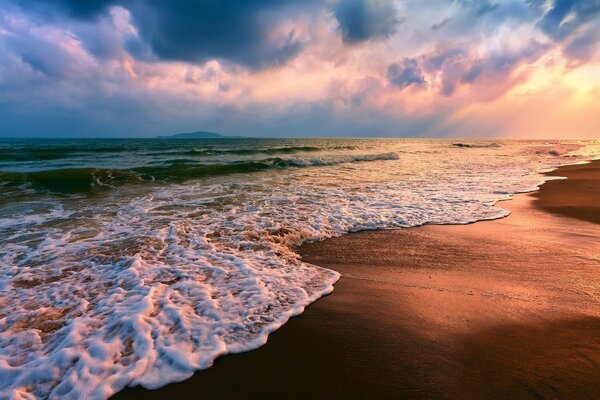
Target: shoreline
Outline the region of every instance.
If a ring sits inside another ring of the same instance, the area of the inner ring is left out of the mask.
[[[594,276],[600,267],[600,243],[596,226],[600,160],[585,164],[560,167],[547,175],[571,175],[570,179],[546,181],[535,193],[517,195],[501,205],[512,212],[509,217],[466,225],[431,225],[399,230],[359,232],[300,247],[303,260],[342,273],[333,295],[324,297],[309,306],[299,318],[293,318],[271,335],[266,345],[254,351],[219,358],[213,367],[198,372],[188,380],[153,391],[130,387],[112,398],[119,399],[147,399],[184,396],[197,392],[208,398],[337,398],[473,398],[600,397],[600,329],[600,276]]]

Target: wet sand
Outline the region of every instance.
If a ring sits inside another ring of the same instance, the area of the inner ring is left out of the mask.
[[[551,176],[567,176],[568,180],[554,180],[546,182],[538,192],[534,193],[535,201],[534,205],[550,213],[572,217],[591,222],[600,223],[600,186],[598,183],[598,161],[589,164],[581,165],[566,166],[547,174]],[[568,192],[568,196],[564,195]]]
[[[517,196],[511,201],[498,205],[513,212],[508,218],[462,226],[430,226],[392,231],[363,232],[304,246],[299,250],[305,261],[339,271],[342,275],[332,295],[322,298],[271,336],[267,344],[256,351],[220,358],[211,369],[198,372],[189,380],[154,391],[130,388],[114,397],[120,399],[197,398],[214,399],[279,399],[336,398],[413,399],[600,398],[600,246],[599,211],[600,161],[588,165],[564,167],[553,173],[570,179],[547,182],[538,193]]]

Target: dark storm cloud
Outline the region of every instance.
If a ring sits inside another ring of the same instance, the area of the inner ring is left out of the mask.
[[[283,33],[278,37],[273,37],[272,33],[278,22],[285,18],[288,12],[292,15],[299,11],[298,2],[278,0],[214,1],[176,1],[166,2],[157,0],[150,2],[135,2],[129,8],[132,14],[132,19],[141,36],[159,58],[165,60],[196,62],[203,62],[214,58],[228,60],[255,68],[279,64],[295,56],[302,48],[302,41],[296,37],[294,31]]]
[[[333,7],[334,16],[338,21],[343,40],[347,43],[356,43],[374,39],[386,38],[395,33],[400,20],[397,15],[396,9],[391,0],[339,0]]]
[[[403,60],[390,64],[387,69],[387,78],[389,83],[394,86],[403,89],[412,85],[416,85],[416,86],[425,84],[425,80],[423,73],[416,60],[408,58],[403,59]]]
[[[551,8],[543,17],[538,25],[542,31],[552,38],[559,41],[566,38],[579,27],[585,23],[597,17],[600,13],[600,0],[555,0]]]
[[[147,1],[135,0],[104,0],[88,1],[64,0],[48,3],[37,0],[22,0],[20,4],[30,6],[34,9],[47,11],[52,7],[54,12],[60,12],[72,18],[88,20],[97,18],[114,5],[122,6],[130,12],[132,21],[139,33],[141,41],[130,41],[126,46],[134,55],[150,60],[152,55],[161,60],[201,63],[211,59],[219,59],[245,65],[252,68],[267,67],[283,63],[293,57],[302,49],[303,43],[294,31],[273,33],[279,23],[292,16],[311,11],[319,1],[281,0],[221,0],[174,0],[170,1],[154,0]],[[91,50],[105,54],[107,50],[101,43],[99,49],[92,46]]]

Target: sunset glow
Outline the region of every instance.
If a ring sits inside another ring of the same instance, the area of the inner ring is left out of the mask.
[[[260,136],[471,136],[494,137],[596,137],[600,118],[594,111],[600,107],[599,3],[570,1],[440,1],[428,2],[376,0],[325,1],[221,2],[218,7],[210,2],[185,3],[166,11],[160,3],[125,0],[86,2],[85,6],[66,0],[49,5],[37,0],[20,2],[2,2],[0,22],[0,104],[4,111],[0,126],[1,135],[56,135],[59,129],[65,135],[153,135],[170,126],[182,131],[201,127],[227,133]],[[202,21],[206,9],[212,22]]]

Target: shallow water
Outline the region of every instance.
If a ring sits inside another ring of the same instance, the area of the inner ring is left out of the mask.
[[[114,139],[110,140],[1,140],[0,150],[0,398],[84,397],[105,398],[128,385],[140,384],[152,388],[189,377],[196,370],[209,367],[218,355],[254,349],[265,342],[267,335],[320,296],[330,291],[339,274],[301,262],[292,248],[299,244],[364,229],[397,228],[432,223],[464,223],[505,216],[508,212],[493,205],[513,193],[533,190],[546,179],[538,172],[600,155],[600,142],[543,142],[531,141],[463,142],[440,140],[233,139],[229,140]]]

